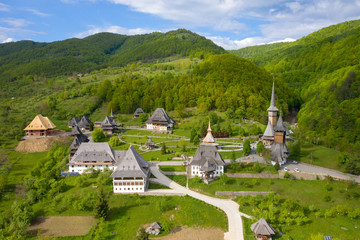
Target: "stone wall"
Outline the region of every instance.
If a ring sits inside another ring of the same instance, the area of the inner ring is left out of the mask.
[[[226,173],[227,176],[233,178],[269,178],[274,179],[279,178],[281,177],[277,174],[259,174],[243,173]],[[282,174],[281,179],[283,176]]]

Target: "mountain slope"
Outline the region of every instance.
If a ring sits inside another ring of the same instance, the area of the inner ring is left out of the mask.
[[[14,43],[10,43],[0,44],[0,74],[3,80],[14,80],[25,75],[33,75],[50,76],[65,75],[80,72],[85,72],[110,66],[122,66],[135,61],[148,61],[173,55],[182,55],[187,56],[192,53],[202,51],[216,53],[221,53],[225,52],[224,50],[205,38],[186,30],[181,29],[165,33],[155,33],[140,35],[130,36],[108,33],[101,33],[81,39],[74,38],[56,42],[48,43],[37,43],[30,41],[22,41]]]
[[[360,154],[360,112],[359,108],[360,88],[360,19],[335,25],[322,29],[294,42],[280,45],[258,46],[254,48],[242,49],[231,52],[237,55],[246,57],[250,55],[252,61],[274,74],[300,93],[304,103],[298,115],[299,123],[303,136],[316,143],[321,143],[343,150]]]

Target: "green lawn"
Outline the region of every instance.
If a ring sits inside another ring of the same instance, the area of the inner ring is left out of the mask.
[[[328,168],[339,170],[337,158],[340,152],[336,150],[317,145],[315,145],[308,143],[304,143],[301,147],[301,152],[300,161],[303,162]]]
[[[196,183],[193,178],[189,180],[189,187],[200,192],[215,196],[216,191],[269,191],[278,194],[283,198],[289,198],[297,200],[306,205],[314,205],[321,209],[325,209],[337,205],[347,204],[347,205],[360,208],[360,186],[338,181],[333,181],[329,183],[325,180],[310,181],[304,180],[272,179],[252,179],[232,178],[228,178],[225,184],[220,180],[216,180],[210,184]],[[186,176],[177,176],[173,179],[172,176],[167,176],[182,185],[186,182]],[[324,196],[329,196],[331,200],[329,201],[325,201]],[[327,185],[331,185],[331,189]]]
[[[166,171],[181,172],[185,172],[186,170],[186,166],[164,166],[166,165],[162,166],[161,165],[159,166],[161,170]]]

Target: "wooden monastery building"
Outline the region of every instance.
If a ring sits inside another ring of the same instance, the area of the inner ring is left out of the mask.
[[[289,150],[287,146],[286,147],[286,142],[292,140],[290,132],[287,126],[283,121],[281,114],[277,120],[277,114],[278,110],[275,104],[274,83],[273,81],[272,92],[270,107],[267,109],[268,113],[268,123],[265,131],[261,139],[265,147],[266,148],[271,150],[272,162],[273,166],[278,161],[280,165],[285,164],[289,155]]]
[[[75,116],[76,117],[73,117],[70,121],[68,126],[69,128],[73,128],[77,126],[80,120]]]
[[[264,239],[271,240],[273,235],[275,234],[276,230],[262,217],[261,219],[251,225],[251,229],[257,239]]]
[[[25,130],[26,134],[26,136],[33,137],[38,137],[42,136],[43,137],[48,136],[53,134],[56,126],[54,125],[48,117],[45,117],[40,114],[38,114],[24,130]]]
[[[89,118],[85,115],[84,115],[78,123],[77,125],[80,129],[81,130],[83,131],[91,129],[90,128],[90,124],[92,123]]]
[[[134,118],[137,118],[141,115],[139,114],[144,114],[144,112],[142,108],[137,108],[134,113],[133,116],[134,114]]]
[[[188,165],[188,173],[190,177],[198,176],[203,179],[210,179],[220,177],[224,172],[225,163],[218,151],[218,144],[212,134],[212,131],[210,125],[210,121],[209,123],[208,130],[207,134],[200,145],[193,157],[193,158]]]
[[[164,109],[165,108],[157,108],[151,117],[150,116],[146,122],[146,128],[148,129],[162,131],[167,131],[168,128],[172,128],[175,122],[172,118],[170,118]]]
[[[113,171],[111,176],[113,179],[113,189],[114,193],[128,193],[143,192],[147,190],[150,171],[150,164],[141,157],[131,145],[128,150],[122,151],[114,151],[108,143],[81,143],[78,149],[68,164],[69,168],[69,172],[77,172],[80,174],[85,173],[91,169],[103,171],[106,168]]]
[[[69,148],[70,149],[69,158],[70,160],[74,155],[75,153],[78,149],[81,144],[85,142],[89,142],[89,141],[88,137],[84,134],[82,132],[79,128],[80,127],[76,126],[72,129],[71,135],[74,136],[74,139]]]
[[[110,116],[106,116],[104,120],[102,121],[96,122],[94,123],[94,127],[100,128],[104,130],[104,132],[105,132],[110,135],[111,134],[113,134],[118,128],[117,122],[114,119],[113,113],[111,109],[111,114]]]

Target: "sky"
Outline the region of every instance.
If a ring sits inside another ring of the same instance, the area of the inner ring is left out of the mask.
[[[242,48],[248,46],[285,41],[294,41],[324,27],[350,20],[360,19],[360,0],[229,0],[77,0],[0,0],[0,43],[24,40],[32,40],[38,42],[52,42],[75,37],[82,38],[100,32],[110,32],[128,35],[143,34],[154,32],[164,32],[184,28],[203,36],[211,40],[218,45],[228,50]]]

